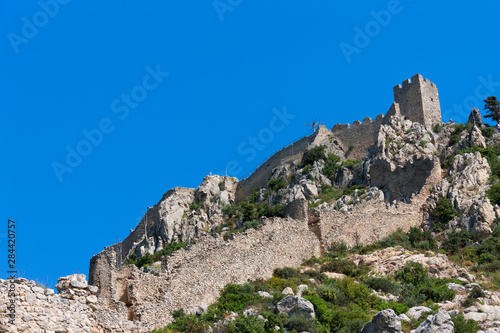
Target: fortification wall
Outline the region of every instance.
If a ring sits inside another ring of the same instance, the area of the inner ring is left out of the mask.
[[[107,247],[102,251],[91,258],[89,269],[89,281],[91,285],[96,280],[101,280],[94,276],[102,271],[108,271],[103,267],[106,265],[112,265],[117,268],[123,265],[128,258],[130,250],[137,246],[145,246],[152,251],[156,252],[161,249],[163,245],[172,241],[173,235],[166,232],[165,223],[173,223],[169,220],[180,220],[189,203],[193,202],[195,189],[187,188],[176,187],[165,193],[160,201],[147,211],[145,215],[140,222],[122,242]],[[158,238],[155,247],[153,237]],[[145,233],[148,237],[146,241]]]
[[[270,278],[274,269],[278,267],[298,267],[304,259],[320,255],[320,242],[313,232],[309,230],[307,222],[290,219],[273,218],[264,220],[263,225],[257,229],[250,229],[243,233],[232,234],[230,241],[224,241],[222,235],[201,237],[189,250],[180,250],[165,259],[162,265],[162,272],[158,275],[143,273],[132,266],[123,267],[115,275],[113,294],[109,295],[114,300],[122,300],[129,302],[127,317],[146,322],[151,326],[163,326],[172,320],[170,312],[181,307],[190,312],[194,312],[199,304],[210,304],[216,301],[219,295],[219,289],[228,283],[244,283],[249,279]]]
[[[399,166],[392,170],[390,161],[386,159],[376,159],[370,167],[371,186],[383,187],[390,192],[391,200],[398,198],[405,197],[409,198],[412,194],[417,193],[426,185],[431,184],[438,184],[441,180],[441,169],[439,157],[430,158],[425,156],[413,156],[413,158],[407,161],[404,166]]]
[[[439,101],[439,97],[436,85],[428,80],[423,78],[421,74],[416,74],[410,79],[403,81],[401,85],[394,86],[393,90],[395,103],[399,104],[401,114],[411,121],[420,123],[426,126],[432,126],[436,123],[441,121],[441,113]]]
[[[249,177],[240,181],[237,188],[235,197],[237,202],[244,200],[251,192],[252,188],[261,188],[266,186],[272,175],[272,170],[282,164],[291,163],[301,163],[305,151],[311,144],[322,142],[330,132],[324,126],[320,126],[318,130],[314,133],[297,141],[283,149],[277,152],[264,163],[257,168]]]
[[[334,137],[339,143],[342,148],[346,152],[346,157],[350,159],[361,159],[366,157],[370,149],[376,142],[379,130],[385,117],[380,113],[372,122],[372,119],[368,117],[364,118],[363,122],[355,121],[352,125],[348,124],[336,124],[331,130]]]
[[[370,244],[386,237],[399,228],[407,231],[413,226],[420,226],[422,222],[422,206],[430,193],[423,189],[422,193],[415,197],[410,204],[400,202],[396,204],[391,204],[385,201],[377,202],[366,202],[360,205],[356,205],[350,210],[346,212],[341,212],[330,207],[309,212],[309,224],[317,226],[321,240],[322,247],[326,248],[334,242],[338,243],[343,242],[351,247],[360,244]]]

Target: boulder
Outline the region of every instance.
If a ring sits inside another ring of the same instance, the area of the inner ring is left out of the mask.
[[[260,295],[259,296],[266,298],[273,298],[273,296],[272,296],[268,293],[269,292],[261,291],[256,292]]]
[[[462,293],[465,292],[465,287],[462,286],[462,285],[454,283],[448,283],[447,285],[448,289],[452,290],[453,291],[458,293]]]
[[[436,315],[432,315],[428,316],[426,320],[419,326],[414,330],[410,332],[412,333],[454,333],[454,324],[449,314],[445,310],[440,310]]]
[[[55,287],[59,292],[65,290],[74,288],[79,289],[83,289],[87,288],[88,284],[87,283],[86,276],[83,274],[72,274],[74,275],[69,275],[65,277],[59,277],[58,282]]]
[[[282,294],[289,295],[294,295],[294,294],[293,290],[289,287],[286,287],[282,292]]]
[[[301,297],[289,295],[282,299],[277,305],[274,310],[274,314],[278,314],[282,313],[289,317],[293,315],[315,318],[315,313],[313,304],[309,301]]]
[[[373,317],[372,321],[368,322],[361,331],[361,333],[398,333],[402,332],[401,321],[400,319],[392,309],[386,309],[378,313]]]
[[[429,312],[433,311],[429,308],[424,306],[418,306],[410,308],[406,314],[409,318],[419,319],[424,312]]]
[[[308,286],[303,284],[302,284],[298,286],[298,289],[297,296],[302,296],[303,293],[308,290]]]
[[[318,195],[318,190],[316,186],[312,183],[306,183],[304,186],[304,193],[305,193],[307,198],[310,199],[316,198]]]

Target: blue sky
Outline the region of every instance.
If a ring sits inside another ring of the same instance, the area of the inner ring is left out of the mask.
[[[273,2],[257,0],[183,1],[83,1],[71,0],[11,1],[0,3],[0,96],[2,153],[0,247],[4,257],[0,261],[0,278],[7,275],[6,219],[15,219],[17,224],[17,269],[22,276],[54,286],[58,277],[76,273],[88,273],[89,259],[103,248],[124,239],[139,220],[147,206],[157,203],[168,189],[176,186],[197,187],[207,173],[224,173],[241,178],[270,154],[310,131],[302,124],[321,119],[327,127],[385,113],[393,102],[392,87],[418,72],[438,85],[444,120],[466,121],[471,103],[482,108],[480,100],[490,95],[500,96],[499,40],[500,22],[496,16],[500,9],[498,1],[484,1],[479,5],[462,0],[451,3],[419,0],[347,2],[290,0]]]

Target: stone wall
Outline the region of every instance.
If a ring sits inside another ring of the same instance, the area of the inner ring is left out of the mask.
[[[322,247],[326,248],[334,242],[338,243],[343,242],[351,247],[360,244],[370,244],[386,237],[399,228],[407,231],[413,226],[420,226],[422,222],[422,206],[430,193],[424,189],[420,194],[413,198],[412,203],[395,202],[391,204],[385,201],[375,202],[365,202],[358,205],[354,204],[351,210],[344,212],[339,211],[330,206],[319,208],[309,212],[309,224],[316,226],[316,232],[321,240]]]
[[[370,176],[371,180],[370,184],[373,186],[382,187],[387,190],[391,200],[404,197],[409,199],[411,195],[417,193],[427,184],[438,184],[441,180],[441,169],[439,157],[430,158],[425,156],[418,157],[413,154],[413,158],[409,160],[402,166],[398,166],[392,170],[390,161],[386,159],[375,159],[370,167]]]
[[[318,144],[324,140],[329,135],[329,131],[323,126],[319,126],[318,130],[313,134],[297,141],[283,149],[277,152],[264,163],[257,168],[249,177],[240,181],[236,191],[236,201],[242,201],[251,193],[252,188],[262,188],[266,186],[272,175],[273,169],[281,165],[289,163],[295,163],[297,164],[301,162],[305,151],[308,147],[314,144]]]
[[[336,124],[331,130],[334,138],[346,153],[346,157],[350,159],[362,159],[366,157],[370,149],[376,142],[379,130],[385,117],[381,114],[372,121],[372,119],[368,117],[364,118],[363,122],[355,121],[352,125],[348,124]]]
[[[109,275],[113,280],[107,292],[101,292],[101,296],[111,297],[112,302],[121,301],[127,305],[127,310],[122,309],[123,315],[130,319],[139,320],[154,326],[163,326],[171,320],[170,312],[181,307],[190,312],[196,311],[196,305],[214,303],[219,295],[219,289],[228,283],[244,283],[249,279],[270,278],[275,267],[297,267],[306,259],[313,255],[320,256],[320,242],[314,233],[309,230],[307,222],[290,219],[273,218],[263,220],[263,224],[257,229],[250,229],[243,233],[232,234],[228,241],[224,241],[222,235],[200,237],[188,250],[181,249],[165,259],[162,265],[162,271],[157,275],[144,273],[132,266],[122,267],[118,272]],[[98,284],[100,290],[105,287]]]
[[[420,123],[430,127],[437,123],[441,123],[441,114],[438,91],[436,85],[428,80],[423,78],[421,74],[416,74],[410,79],[403,81],[402,85],[397,85],[393,88],[394,96],[394,101],[399,104],[401,114],[411,121]]]
[[[6,280],[0,279],[0,332],[49,332],[68,333],[72,332],[103,333],[117,332],[128,333],[151,332],[151,327],[144,323],[128,321],[126,317],[120,317],[117,312],[105,310],[106,315],[98,319],[95,315],[102,306],[95,294],[95,287],[86,284],[85,275],[80,275],[84,282],[74,284],[60,289],[58,294],[52,289],[37,285],[36,281],[29,281],[23,278],[14,279],[15,301],[15,317],[13,326],[9,321],[7,305],[11,298],[7,296],[7,289],[11,289],[12,280]],[[61,280],[75,278],[77,274],[59,279],[57,288],[60,284]]]
[[[102,251],[91,258],[89,269],[89,282],[91,284],[100,279],[95,277],[102,270],[108,271],[104,266],[111,264],[116,268],[122,266],[127,259],[131,250],[141,246],[150,250],[151,254],[159,250],[166,244],[172,241],[174,236],[172,233],[172,224],[179,224],[185,211],[194,198],[195,189],[177,187],[164,194],[161,200],[150,209],[146,213],[140,222],[122,242],[107,247]],[[145,235],[149,236],[146,239]]]

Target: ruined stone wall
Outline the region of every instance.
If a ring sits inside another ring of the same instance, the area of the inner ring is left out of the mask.
[[[370,149],[375,143],[377,139],[378,133],[384,119],[384,116],[381,114],[372,121],[372,119],[368,117],[364,118],[363,122],[355,121],[352,125],[348,124],[336,124],[331,131],[335,140],[339,143],[342,148],[346,153],[346,157],[350,159],[362,159],[366,157]]]
[[[394,97],[394,101],[399,104],[401,114],[411,121],[420,123],[430,127],[439,122],[441,122],[441,114],[438,91],[436,85],[428,80],[423,78],[420,74],[416,74],[410,79],[403,81],[402,85],[397,85],[393,87]]]
[[[147,322],[154,326],[163,326],[171,320],[170,312],[181,307],[190,312],[195,311],[197,305],[203,303],[208,305],[216,301],[219,295],[219,289],[228,283],[244,283],[249,279],[270,278],[275,267],[297,267],[306,259],[313,255],[320,256],[320,242],[313,232],[309,230],[307,222],[290,219],[273,218],[264,220],[263,225],[257,229],[250,229],[243,233],[232,234],[232,239],[224,241],[222,235],[201,237],[189,250],[180,249],[162,263],[162,272],[158,275],[143,273],[132,266],[122,267],[116,276],[113,299],[128,302],[128,318]]]
[[[375,159],[370,168],[371,186],[383,187],[387,190],[391,200],[398,198],[405,197],[409,198],[412,194],[417,193],[427,184],[438,184],[441,180],[441,170],[440,161],[438,157],[431,158],[424,156],[418,157],[414,155],[412,159],[408,160],[404,166],[399,166],[392,170],[390,161],[386,159]]]
[[[333,207],[321,208],[309,212],[309,223],[316,226],[318,230],[318,234],[321,239],[322,247],[326,248],[334,242],[338,243],[345,242],[349,247],[361,244],[370,244],[386,237],[399,228],[407,231],[413,226],[420,226],[422,222],[422,218],[423,214],[421,208],[429,194],[427,190],[423,190],[422,193],[413,198],[412,203],[409,204],[401,202],[393,204],[384,201],[364,203],[360,205],[355,205],[351,210],[344,212],[336,210]]]
[[[174,220],[180,220],[185,210],[194,198],[194,189],[177,187],[164,194],[161,200],[150,209],[146,213],[140,222],[122,242],[107,247],[102,251],[91,258],[89,270],[89,281],[92,285],[96,279],[95,275],[103,270],[108,271],[104,267],[107,265],[112,265],[116,268],[122,266],[128,258],[131,249],[135,248],[138,244],[149,248],[153,253],[161,249],[163,245],[172,241],[173,235],[168,234],[166,230],[171,230],[168,224],[174,223]],[[154,240],[153,237],[160,238]],[[145,233],[148,236],[146,240]]]
[[[251,193],[252,188],[262,188],[266,186],[272,175],[272,170],[282,164],[291,163],[301,163],[305,150],[311,145],[315,143],[319,144],[322,141],[328,136],[329,132],[324,126],[320,126],[318,130],[313,134],[297,141],[283,149],[277,152],[264,163],[260,166],[247,178],[240,181],[236,191],[236,201],[242,201]]]

